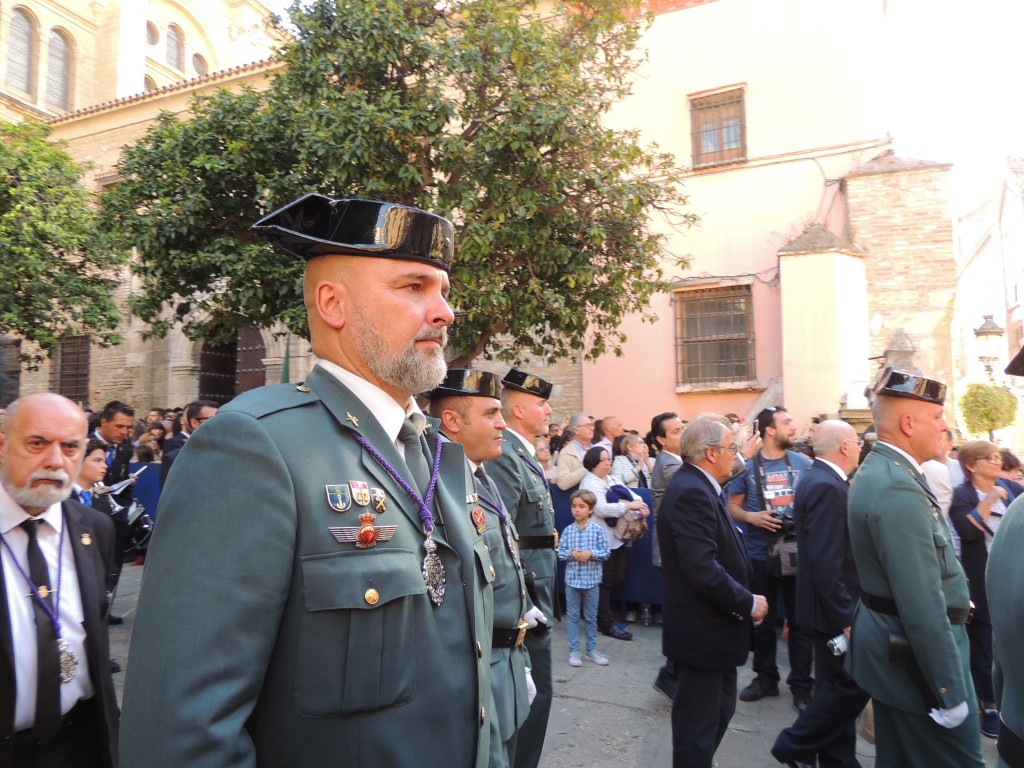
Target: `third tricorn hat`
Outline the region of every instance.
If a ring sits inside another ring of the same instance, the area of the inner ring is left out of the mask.
[[[501,383],[496,374],[479,370],[465,369],[449,369],[444,380],[435,388],[424,395],[431,400],[447,397],[460,396],[473,396],[495,398],[501,398]]]
[[[553,388],[553,384],[533,374],[528,373],[512,367],[502,380],[502,384],[507,388],[528,393],[545,400],[549,399]]]
[[[915,399],[940,405],[944,404],[946,385],[924,377],[900,371],[888,366],[881,370],[872,389],[876,395],[880,395]]]
[[[251,226],[255,233],[286,251],[307,260],[317,256],[333,254],[352,255],[419,261],[450,271],[453,257],[454,232],[452,223],[443,217],[409,206],[366,199],[334,199],[315,193],[309,193],[263,217]]]
[[[1006,375],[1024,376],[1024,347],[1021,349],[1005,369]]]

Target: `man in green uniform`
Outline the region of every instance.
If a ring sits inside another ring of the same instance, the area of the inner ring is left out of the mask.
[[[418,209],[374,201],[330,199],[307,195],[257,222],[256,233],[307,261],[304,286],[313,352],[320,361],[303,384],[263,387],[241,395],[193,434],[182,450],[161,497],[161,524],[149,551],[126,677],[121,748],[121,768],[367,766],[485,767],[488,755],[490,601],[488,548],[466,512],[465,458],[461,447],[423,434],[425,419],[411,396],[438,385],[445,373],[443,349],[453,314],[447,302],[453,231],[449,221]]]
[[[444,381],[429,394],[431,416],[439,420],[443,435],[463,446],[476,491],[466,498],[471,518],[487,542],[493,568],[494,624],[491,646],[490,674],[493,702],[491,718],[490,768],[508,768],[514,761],[517,731],[530,712],[528,690],[532,685],[529,670],[529,658],[523,643],[528,629],[546,621],[541,611],[531,605],[526,590],[517,541],[518,535],[494,485],[486,473],[484,463],[501,456],[503,432],[506,426],[501,414],[500,381],[494,373],[464,369],[448,370]]]
[[[520,554],[534,605],[547,617],[558,618],[556,585],[557,545],[553,506],[543,471],[534,456],[533,440],[546,433],[551,409],[548,403],[553,385],[540,377],[512,368],[502,380],[502,414],[508,427],[503,434],[502,454],[488,465],[488,471],[519,533]],[[516,747],[515,768],[536,768],[540,761],[553,695],[551,667],[551,638],[546,625],[540,624],[528,632],[525,642],[530,658],[537,694],[526,721],[520,729]]]
[[[873,697],[878,768],[956,768],[983,767],[978,716],[970,704],[973,700],[965,622],[970,618],[967,582],[950,541],[942,512],[921,471],[920,464],[940,455],[946,424],[943,417],[944,384],[886,367],[875,384],[872,411],[879,439],[854,478],[849,495],[849,524],[853,553],[861,583],[861,600],[853,621],[847,667],[857,684]]]

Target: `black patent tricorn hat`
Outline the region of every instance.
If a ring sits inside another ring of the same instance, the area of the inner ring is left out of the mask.
[[[427,398],[431,400],[455,396],[473,396],[495,398],[501,398],[501,383],[496,374],[479,370],[465,369],[449,369],[443,381],[437,387],[426,394]]]
[[[1005,369],[1006,375],[1024,376],[1024,347],[1021,349]]]
[[[888,366],[880,371],[872,390],[877,395],[900,397],[920,400],[943,406],[946,392],[946,385],[931,379],[900,371]]]
[[[512,367],[501,381],[504,387],[534,395],[545,400],[549,399],[553,388],[553,384],[533,374],[528,373]]]
[[[409,206],[366,199],[334,199],[315,193],[309,193],[263,217],[251,226],[255,233],[286,251],[307,260],[321,255],[336,254],[366,256],[424,262],[450,272],[453,256],[454,231],[452,223],[443,217]]]

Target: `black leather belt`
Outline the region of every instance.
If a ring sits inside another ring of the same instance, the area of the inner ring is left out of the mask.
[[[61,723],[55,738],[59,737],[65,730],[88,719],[94,719],[97,713],[96,696],[80,700],[66,713],[61,718]],[[16,732],[10,737],[14,747],[23,747],[37,744],[38,740],[34,738],[32,728]]]
[[[1012,768],[1024,768],[1024,739],[1008,727],[1005,721],[1001,720],[997,744],[997,750],[1001,758]]]
[[[555,535],[549,536],[520,536],[517,543],[520,549],[557,549],[557,540]]]
[[[524,619],[520,619],[516,627],[507,629],[494,627],[492,635],[492,648],[502,649],[503,648],[514,648],[518,647],[522,644],[525,637],[528,626]]]
[[[875,612],[898,617],[899,615],[895,601],[891,599],[872,595],[861,590],[861,600],[864,605]],[[951,624],[965,624],[970,622],[974,611],[974,606],[972,605],[968,608],[961,608],[947,607],[947,616]]]

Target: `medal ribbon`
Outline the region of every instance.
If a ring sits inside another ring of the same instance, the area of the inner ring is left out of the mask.
[[[39,593],[38,587],[32,580],[18,561],[5,537],[0,533],[0,541],[6,549],[17,569],[31,590],[31,595],[38,603],[49,617],[54,628],[56,638],[59,642],[62,638],[62,631],[59,616],[59,603],[61,594],[62,572],[62,554],[64,539],[65,522],[62,515],[62,525],[60,533],[58,552],[57,587],[55,591],[54,605],[52,609],[46,601]]]

